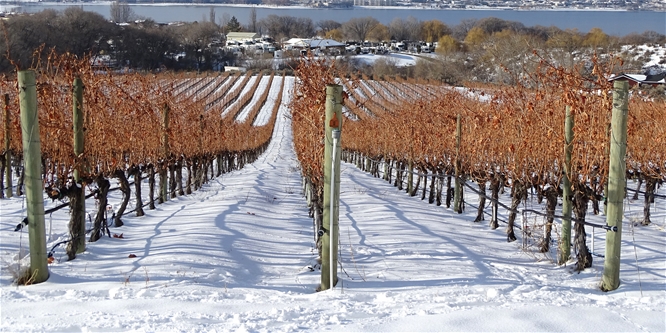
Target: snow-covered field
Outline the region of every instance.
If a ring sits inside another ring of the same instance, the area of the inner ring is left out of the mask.
[[[553,253],[543,255],[521,250],[521,232],[517,242],[507,243],[503,230],[490,230],[485,223],[472,223],[476,211],[469,207],[462,216],[407,195],[389,184],[360,171],[350,164],[342,164],[340,216],[341,283],[333,290],[315,293],[321,272],[311,270],[316,258],[311,224],[302,194],[299,166],[294,154],[288,109],[282,107],[272,142],[264,155],[241,170],[218,177],[190,196],[179,197],[148,211],[145,217],[124,216],[125,227],[110,229],[124,238],[104,238],[87,246],[87,251],[68,263],[62,246],[56,249],[49,280],[35,286],[12,285],[12,275],[28,248],[28,233],[12,231],[25,214],[23,197],[0,200],[1,332],[43,331],[52,332],[114,331],[253,332],[328,331],[666,331],[666,204],[659,198],[653,207],[653,225],[631,227],[630,219],[642,211],[641,200],[627,203],[622,248],[621,287],[605,294],[597,288],[603,269],[603,259],[596,257],[593,267],[577,274],[568,266],[557,267],[551,260]],[[46,218],[48,247],[66,238],[67,211],[61,210]],[[604,243],[597,238],[595,252],[603,253]],[[118,202],[120,193],[113,192],[111,202]],[[603,217],[591,216],[592,221],[602,223]],[[471,192],[465,200],[477,202]],[[94,201],[87,202],[89,211],[93,211]],[[47,208],[59,204],[47,202]]]

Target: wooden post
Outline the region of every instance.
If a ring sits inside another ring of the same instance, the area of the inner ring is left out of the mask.
[[[628,82],[624,80],[614,80],[612,117],[611,124],[610,159],[608,189],[608,202],[606,223],[610,230],[607,230],[604,269],[602,277],[601,290],[608,291],[617,289],[620,284],[619,274],[620,270],[621,240],[623,208],[623,201],[625,194],[625,184],[627,132],[628,100]]]
[[[462,196],[463,192],[462,191],[461,166],[460,157],[461,135],[461,116],[459,113],[457,117],[456,132],[456,149],[455,172],[454,199],[454,203],[453,207],[454,211],[461,215],[462,212],[462,203],[463,201]]]
[[[411,130],[410,151],[408,164],[407,183],[407,192],[409,196],[413,196],[413,188],[414,184],[413,175],[413,146],[414,130],[412,126]]]
[[[166,102],[163,107],[162,141],[163,149],[163,160],[159,167],[159,174],[160,178],[159,183],[159,197],[158,202],[163,203],[168,200],[167,179],[167,168],[169,153],[168,135],[169,123],[169,116],[170,108]]]
[[[83,169],[82,160],[82,155],[84,152],[84,128],[83,123],[84,119],[83,112],[83,92],[84,86],[81,78],[75,78],[73,88],[73,127],[74,153],[78,161],[73,173],[75,182],[81,186],[81,192],[77,207],[72,207],[78,211],[78,215],[72,212],[73,216],[77,216],[81,220],[75,224],[79,227],[76,233],[78,237],[78,245],[76,253],[81,253],[85,251],[85,236],[86,232],[85,209],[85,184],[81,183],[81,179],[80,174]]]
[[[41,146],[37,107],[37,99],[35,75],[34,71],[18,71],[18,77],[20,108],[20,115],[23,143],[23,155],[25,166],[25,182],[27,205],[27,212],[29,235],[30,261],[31,259],[28,283],[38,283],[46,281],[49,276],[47,264],[47,255],[44,216],[44,204],[43,187],[41,175]]]
[[[337,284],[337,241],[339,236],[338,227],[339,210],[340,160],[340,152],[341,152],[339,140],[335,149],[335,165],[333,165],[334,158],[333,153],[333,130],[341,130],[342,126],[342,86],[338,85],[327,85],[326,91],[325,118],[324,175],[323,221],[323,228],[325,232],[322,238],[322,256],[321,283],[318,289],[320,291],[326,290],[331,288]],[[334,174],[331,169],[335,170]]]
[[[5,141],[4,139],[5,158],[6,162],[5,167],[5,185],[6,183],[5,196],[7,198],[11,198],[13,195],[12,183],[11,160],[11,156],[10,145],[11,141],[10,132],[10,123],[9,100],[9,94],[4,94],[4,121]]]
[[[606,179],[606,180],[603,187],[604,200],[603,205],[604,205],[603,209],[603,213],[607,216],[608,196],[608,179]],[[609,142],[610,142],[612,125],[609,124],[608,128],[607,129],[607,138],[609,138]],[[605,150],[605,154],[609,156],[610,156],[610,147],[606,145]],[[635,193],[638,194],[638,192]],[[640,188],[640,183],[639,186]]]
[[[564,148],[565,154],[563,174],[563,216],[561,238],[560,242],[558,264],[562,265],[569,261],[571,244],[571,224],[572,204],[571,200],[572,196],[572,192],[571,183],[569,177],[571,174],[571,156],[573,148],[572,142],[573,140],[574,115],[572,114],[570,106],[566,106],[565,127],[565,144]]]

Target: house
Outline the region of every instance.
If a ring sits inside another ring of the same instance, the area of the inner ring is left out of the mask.
[[[666,72],[654,75],[634,74],[627,74],[623,73],[616,75],[610,77],[609,81],[621,80],[623,79],[628,81],[630,86],[633,87],[637,85],[641,86],[645,85],[649,85],[655,87],[661,85],[666,85]]]
[[[227,42],[236,42],[239,44],[246,41],[254,41],[259,40],[261,36],[260,35],[259,33],[251,32],[231,32],[227,33],[226,38]]]
[[[312,50],[318,50],[330,54],[343,54],[345,50],[346,45],[331,39],[312,39],[292,38],[284,42],[283,48],[289,50],[289,49]]]

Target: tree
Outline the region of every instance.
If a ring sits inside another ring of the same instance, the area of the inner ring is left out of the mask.
[[[557,28],[546,42],[546,47],[548,47],[548,54],[564,66],[570,68],[574,67],[576,54],[582,49],[583,43],[583,36],[579,33],[577,29],[568,29],[563,31],[558,29]]]
[[[56,28],[61,36],[58,40],[54,41],[57,50],[62,53],[69,52],[81,56],[96,53],[108,47],[106,42],[111,37],[111,33],[115,30],[115,26],[106,21],[102,15],[96,13],[85,11],[77,7],[69,7],[63,11],[56,22]]]
[[[583,41],[583,45],[595,48],[602,48],[607,47],[610,43],[610,39],[608,35],[603,32],[601,28],[592,28]]]
[[[439,40],[443,36],[451,34],[451,29],[447,25],[440,21],[435,19],[435,20],[426,21],[422,23],[421,39],[428,43],[432,43]]]
[[[438,47],[437,45],[436,53],[444,55],[448,55],[460,51],[462,45],[450,35],[445,35],[440,37],[438,41]]]
[[[389,31],[392,39],[399,40],[406,40],[415,41],[421,39],[422,23],[417,19],[411,16],[410,16],[405,20],[398,18],[394,18],[389,25]]]
[[[342,24],[338,22],[333,20],[322,20],[317,22],[317,28],[319,28],[319,34],[326,36],[330,31],[340,29],[341,25]]]
[[[229,32],[240,32],[242,29],[241,25],[237,19],[236,20],[235,16],[232,16],[226,26],[226,31]]]
[[[257,12],[255,7],[252,7],[250,10],[249,19],[248,30],[251,32],[258,32],[257,17]]]
[[[54,10],[47,10],[28,16],[18,16],[2,23],[3,27],[0,31],[4,42],[0,43],[0,49],[2,56],[0,59],[0,69],[4,72],[14,71],[14,65],[10,63],[10,59],[21,69],[25,69],[29,68],[33,60],[33,52],[42,45],[47,49],[56,46],[55,42],[60,40],[60,34],[56,27],[59,13]]]
[[[185,25],[179,28],[179,43],[184,48],[185,54],[185,61],[191,63],[198,70],[212,69],[215,62],[214,56],[215,56],[214,50],[208,45],[215,39],[220,39],[218,28],[214,23],[209,22],[195,23],[189,25]],[[229,24],[234,20],[233,16]]]
[[[531,35],[516,32],[510,29],[506,29],[499,32],[493,33],[484,44],[484,55],[481,59],[487,61],[486,67],[494,69],[495,73],[491,79],[503,83],[514,84],[515,76],[507,75],[507,70],[511,73],[531,72],[534,70],[529,67],[537,63],[529,61],[531,57],[531,51],[536,48],[541,48],[541,42],[538,38]]]
[[[379,42],[382,41],[389,40],[390,36],[388,27],[380,23],[375,26],[369,33],[367,38],[370,40]]]
[[[408,30],[407,25],[403,19],[396,17],[389,23],[389,27],[390,38],[394,40],[400,41],[405,40],[409,40],[409,34]]]
[[[468,34],[471,29],[475,27],[478,20],[476,19],[465,19],[461,21],[461,23],[456,26],[452,29],[452,36],[458,40],[464,40]]]
[[[325,38],[330,39],[332,39],[338,41],[343,41],[344,37],[344,36],[341,30],[339,29],[334,29],[329,31],[325,34]]]
[[[231,19],[230,15],[227,13],[223,13],[221,18],[219,20],[219,26],[222,27],[224,33],[228,32],[227,27]]]
[[[662,34],[655,31],[649,30],[641,34],[648,40],[648,43],[659,43],[666,44],[666,34]]]
[[[475,26],[481,28],[486,34],[490,34],[506,30],[510,30],[516,32],[522,32],[525,28],[523,24],[519,22],[512,21],[508,21],[493,17],[488,17],[490,18],[485,18],[478,21]]]
[[[374,18],[370,17],[365,17],[361,18],[353,18],[348,21],[342,25],[342,29],[346,37],[352,40],[361,41],[361,42],[367,40],[369,34],[375,26],[379,24],[379,21]]]
[[[126,1],[114,1],[110,6],[110,16],[112,21],[118,23],[122,23],[129,22],[134,19],[134,13],[132,9]]]
[[[209,22],[210,22],[215,24],[216,20],[216,15],[215,8],[211,6],[209,10]]]
[[[276,40],[280,40],[284,38],[298,37],[303,38],[308,38],[314,36],[314,24],[312,20],[308,18],[300,18],[289,16],[270,15],[258,23],[270,35]]]
[[[477,27],[472,28],[468,33],[464,40],[465,44],[471,47],[479,46],[480,45],[488,38],[488,34],[481,28],[477,26]]]
[[[409,16],[405,22],[406,26],[407,34],[409,40],[416,41],[421,40],[422,25],[423,25],[421,21],[416,18],[412,16]]]
[[[168,27],[159,26],[149,21],[147,21],[140,25],[123,27],[119,35],[113,41],[113,49],[112,53],[120,64],[128,64],[133,68],[149,70],[157,69],[163,66],[170,68],[176,67],[177,60],[174,55],[178,49],[178,43],[175,38],[177,32]]]

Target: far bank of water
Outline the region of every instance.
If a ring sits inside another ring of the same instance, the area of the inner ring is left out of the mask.
[[[277,8],[267,7],[255,7],[258,21],[270,15],[305,17],[311,18],[315,22],[322,20],[333,20],[343,23],[352,18],[370,16],[387,25],[395,18],[406,19],[411,16],[423,21],[437,19],[451,26],[459,24],[462,20],[495,17],[505,20],[522,22],[525,26],[554,26],[564,29],[577,29],[582,32],[586,32],[595,27],[600,28],[608,34],[620,36],[635,32],[640,33],[650,30],[666,35],[666,12],[634,11],[551,10],[458,10],[376,7],[356,7],[352,9],[326,9],[281,7]],[[139,16],[152,19],[157,22],[167,22],[184,21],[188,22],[208,20],[210,8],[214,8],[218,20],[226,14],[235,17],[243,24],[248,24],[251,7],[222,5],[142,4],[131,4],[132,9]],[[70,6],[80,7],[87,11],[96,12],[109,18],[110,2],[75,4],[68,3],[23,3],[20,9],[25,12],[36,12],[46,9],[62,10]]]

